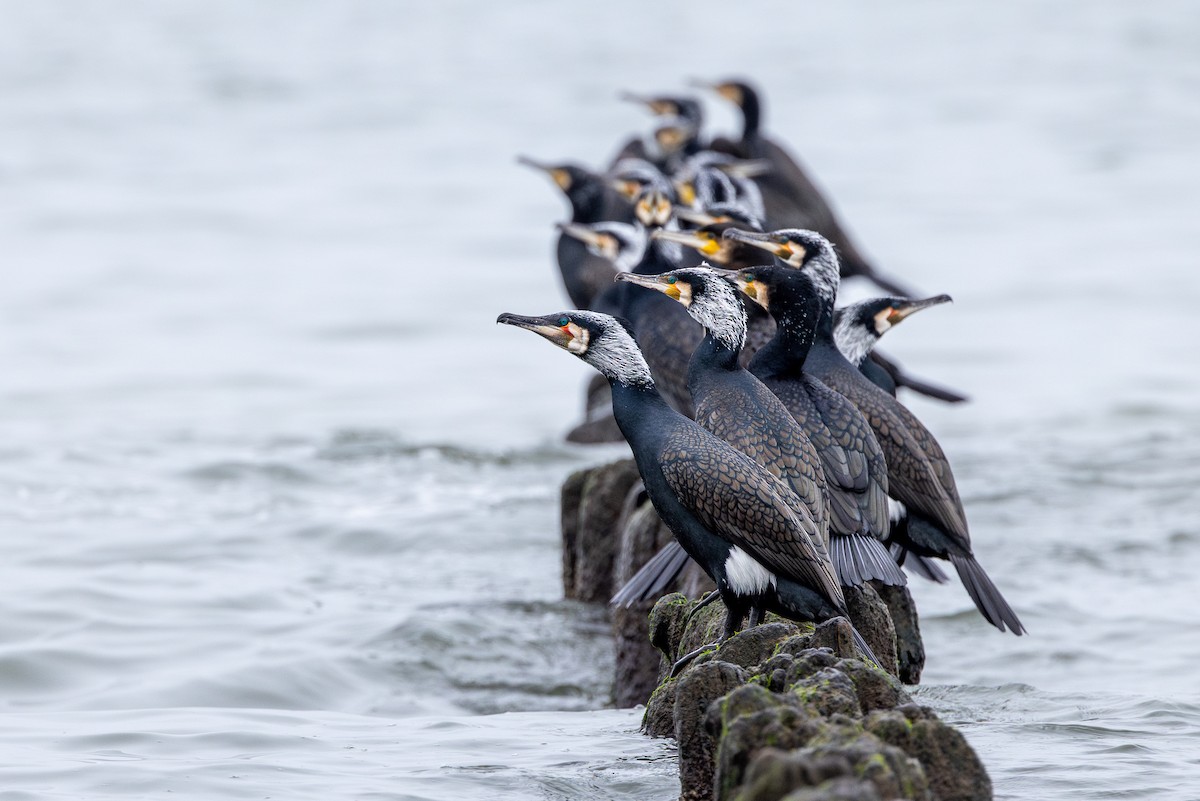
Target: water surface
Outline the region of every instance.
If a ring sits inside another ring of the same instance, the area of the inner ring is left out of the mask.
[[[889,334],[888,348],[914,371],[972,394],[961,409],[913,401],[954,461],[980,559],[1028,623],[1029,638],[1001,636],[980,620],[960,587],[915,586],[929,658],[921,699],[961,725],[991,771],[999,799],[1195,798],[1197,728],[1195,574],[1200,558],[1200,388],[1191,318],[1199,305],[1200,23],[1183,1],[1056,7],[1027,1],[989,8],[869,2],[804,6],[690,4],[685,11],[621,2],[588,6],[288,2],[0,2],[0,33],[0,366],[0,517],[6,550],[0,569],[0,774],[6,798],[650,798],[676,794],[671,745],[637,735],[638,712],[607,710],[612,660],[603,611],[560,600],[557,487],[568,471],[620,454],[559,444],[578,412],[585,367],[533,338],[493,326],[497,312],[551,313],[566,303],[551,265],[552,229],[564,206],[546,181],[514,164],[516,153],[601,164],[645,118],[616,92],[678,88],[688,76],[754,75],[768,93],[768,122],[812,167],[872,256],[923,291],[952,293],[956,302]],[[729,129],[733,115],[711,106],[715,127]]]

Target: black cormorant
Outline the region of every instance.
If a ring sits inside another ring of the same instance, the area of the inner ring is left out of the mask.
[[[613,160],[614,164],[628,157],[644,159],[652,162],[661,169],[672,171],[681,160],[704,148],[699,138],[703,122],[703,105],[693,97],[664,95],[656,96],[645,96],[623,91],[621,99],[643,105],[659,118],[649,144],[639,138],[632,139],[623,146]]]
[[[833,312],[839,278],[836,253],[828,240],[813,231],[781,230],[765,234],[729,231],[724,236],[756,243],[783,263],[739,274],[739,286],[775,315],[781,337],[787,328],[783,321],[798,308],[815,309],[818,314],[804,368],[854,403],[869,422],[886,456],[890,495],[904,506],[905,515],[891,531],[891,541],[918,556],[950,559],[981,615],[1000,630],[1010,629],[1015,635],[1025,633],[1022,623],[973,555],[965,516],[950,465],[936,439],[906,407],[872,383],[840,353],[833,338]],[[762,359],[774,347],[771,343],[755,359]]]
[[[541,317],[501,314],[496,321],[533,331],[592,365],[610,381],[616,419],[629,444],[648,496],[658,514],[690,556],[712,577],[728,610],[722,641],[736,631],[751,608],[759,605],[794,619],[818,621],[848,615],[842,592],[832,566],[784,494],[782,484],[753,460],[674,410],[659,395],[649,368],[627,327],[610,316],[588,311],[570,311]],[[856,631],[855,642],[869,659],[878,661]]]
[[[874,350],[876,344],[885,332],[911,314],[926,308],[951,301],[949,295],[940,295],[926,299],[916,300],[894,297],[875,298],[864,300],[836,310],[834,322],[834,337],[840,351],[875,384],[895,397],[898,387],[904,387],[921,394],[951,403],[959,403],[967,399],[964,395],[934,385],[909,375],[896,363]]]
[[[718,204],[734,204],[744,207],[754,219],[761,220],[766,217],[761,191],[753,178],[770,170],[770,164],[762,160],[744,161],[735,159],[727,154],[709,150],[699,152],[685,160],[671,175],[681,205],[703,210]]]
[[[571,223],[588,224],[610,219],[618,219],[628,215],[616,213],[623,206],[629,207],[618,193],[609,187],[604,177],[573,164],[547,164],[522,156],[517,159],[522,164],[547,173],[567,199],[571,208]],[[594,298],[611,284],[615,272],[610,263],[602,258],[589,254],[582,243],[570,236],[560,234],[556,246],[556,256],[566,291],[573,305],[582,308],[590,308]]]

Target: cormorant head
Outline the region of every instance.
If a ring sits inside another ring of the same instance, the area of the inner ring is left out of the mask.
[[[783,280],[788,269],[777,265],[765,265],[760,267],[747,268],[737,271],[730,279],[735,287],[766,310],[770,311],[773,292]]]
[[[632,283],[661,292],[685,306],[691,316],[728,348],[740,350],[746,337],[746,312],[736,292],[729,282],[726,273],[716,270],[705,263],[698,266],[673,270],[657,275],[641,275],[633,273],[621,273],[614,280]]]
[[[518,163],[531,167],[547,174],[570,201],[575,212],[583,211],[583,206],[598,201],[603,191],[603,179],[598,175],[580,166],[571,163],[551,164],[541,162],[525,156],[518,156]]]
[[[758,250],[732,240],[723,238],[722,234],[727,229],[744,225],[740,222],[716,221],[693,230],[675,231],[660,229],[651,232],[651,239],[672,241],[693,249],[703,255],[709,261],[727,267],[740,260],[744,262],[748,250],[762,255]]]
[[[654,188],[673,198],[674,190],[670,181],[658,168],[648,161],[636,158],[625,158],[617,162],[607,175],[610,186],[628,201],[633,202],[642,191],[648,188]]]
[[[505,313],[498,316],[497,323],[511,325],[533,331],[558,346],[582,359],[612,381],[635,387],[650,387],[654,385],[649,369],[635,342],[627,322],[599,312],[573,310],[537,317]]]
[[[749,138],[758,134],[761,122],[762,110],[760,98],[757,91],[747,82],[743,80],[727,80],[715,84],[693,81],[693,84],[713,91],[719,96],[737,106],[742,113],[744,121],[743,138]]]
[[[656,127],[653,133],[654,140],[663,158],[670,157],[684,150],[699,135],[699,128],[683,117],[675,116],[665,118],[663,123]]]
[[[699,101],[692,97],[680,96],[644,96],[629,92],[622,92],[620,96],[622,100],[641,104],[645,106],[655,115],[661,117],[678,117],[683,119],[693,128],[698,130],[703,125],[703,108]]]
[[[702,210],[676,208],[676,217],[680,220],[701,227],[721,223],[730,223],[721,230],[722,234],[728,228],[739,228],[743,230],[761,231],[762,223],[752,210],[740,202],[724,202],[711,205]],[[747,245],[748,249],[758,252],[758,249]]]
[[[853,363],[858,365],[885,332],[912,314],[923,309],[949,302],[953,299],[948,295],[943,295],[917,300],[895,297],[886,297],[869,299],[835,310],[834,337],[839,350]]]
[[[757,91],[746,81],[738,79],[731,79],[715,83],[696,80],[690,81],[691,85],[712,91],[724,99],[743,109],[751,102],[757,103],[758,97]]]
[[[780,262],[788,266],[803,269],[809,274],[822,299],[831,303],[836,296],[840,280],[838,259],[832,243],[821,235],[813,231],[801,229],[780,229],[775,231],[760,233],[737,230],[729,230],[724,233],[725,237],[752,245],[773,254]]]
[[[586,245],[589,252],[609,261],[620,270],[630,270],[640,262],[644,256],[647,245],[647,237],[644,230],[630,224],[612,221],[589,224],[565,223],[557,226],[562,233],[580,241]]]
[[[635,200],[635,216],[642,225],[648,228],[664,227],[672,219],[674,212],[674,206],[669,196],[657,188],[650,188],[642,191]]]

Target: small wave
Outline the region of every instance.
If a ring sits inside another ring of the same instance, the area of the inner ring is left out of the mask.
[[[200,482],[213,484],[263,480],[288,485],[309,485],[318,483],[315,476],[293,465],[276,462],[255,462],[230,460],[218,462],[184,471],[182,475],[186,478]]]
[[[573,458],[572,452],[564,446],[550,445],[528,449],[495,452],[443,443],[410,443],[391,431],[378,429],[347,429],[336,432],[326,444],[318,447],[315,458],[335,462],[350,462],[418,459],[448,463],[487,466],[543,465],[566,461]]]

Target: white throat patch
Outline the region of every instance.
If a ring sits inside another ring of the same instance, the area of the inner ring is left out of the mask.
[[[718,341],[727,349],[738,350],[744,345],[747,329],[746,314],[737,290],[723,278],[721,274],[704,263],[693,270],[703,273],[709,280],[705,282],[703,291],[698,294],[694,292],[687,310]]]
[[[585,349],[576,353],[606,377],[628,386],[653,386],[653,380],[648,366],[640,350],[628,332],[611,316],[595,312],[573,311],[570,316],[592,323],[601,333],[590,336]]]
[[[878,339],[862,326],[857,324],[854,319],[855,315],[850,313],[850,307],[837,316],[834,331],[834,338],[838,349],[848,361],[857,366],[862,364]]]

